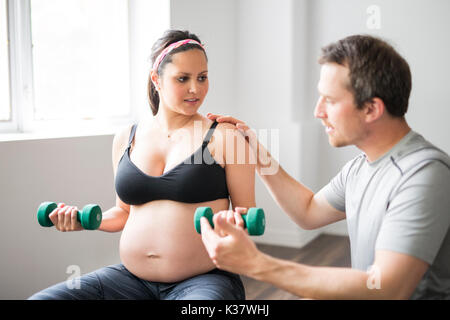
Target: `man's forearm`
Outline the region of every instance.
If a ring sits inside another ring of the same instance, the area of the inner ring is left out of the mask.
[[[258,142],[258,158],[256,169],[260,177],[277,203],[295,222],[301,226],[303,223],[303,217],[305,217],[309,206],[314,195],[312,191],[297,181],[285,171],[264,147]],[[277,170],[267,170],[267,168],[277,168]]]
[[[375,286],[371,286],[371,274],[361,271],[348,268],[320,267],[312,267],[289,261],[274,258],[262,253],[256,260],[253,268],[246,275],[257,280],[269,283],[284,290],[303,298],[320,299],[385,299],[390,298],[388,293],[380,287]]]

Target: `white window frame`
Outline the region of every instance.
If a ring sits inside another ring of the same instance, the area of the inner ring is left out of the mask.
[[[0,103],[5,103],[6,105],[0,106],[2,110],[2,119],[0,119],[0,123],[5,122],[10,120],[8,119],[3,119],[5,109],[7,109],[7,114],[11,119],[11,112],[10,81],[9,74],[10,76],[9,49],[8,21],[7,0],[0,0],[0,10],[1,14],[0,19],[1,28],[5,27],[6,29],[1,31],[0,38],[0,44],[1,48],[0,59],[6,59],[1,61],[0,72],[3,72],[0,75],[0,85],[4,85],[4,81],[8,82],[7,83],[7,87],[2,87],[0,90],[0,94],[5,95],[0,97]]]
[[[7,0],[8,12],[8,24],[9,46],[10,78],[10,86],[11,120],[8,125],[2,127],[2,132],[24,132],[24,121],[23,116],[30,108],[32,100],[32,76],[29,71],[32,71],[31,61],[31,43],[30,20],[21,18],[21,12],[29,15],[29,1],[15,1]]]
[[[8,12],[8,25],[11,103],[11,121],[0,122],[0,140],[7,135],[3,133],[47,135],[62,136],[83,134],[114,133],[118,129],[130,123],[137,121],[140,116],[150,110],[142,89],[143,71],[147,66],[142,61],[143,56],[149,57],[152,43],[143,43],[160,36],[170,25],[170,0],[153,1],[143,0],[128,0],[130,78],[129,82],[130,88],[130,113],[125,117],[111,117],[103,119],[65,121],[57,120],[37,121],[33,119],[34,107],[33,68],[31,22],[31,0],[7,0]],[[160,9],[159,25],[155,25],[154,19],[150,16],[145,17],[145,12],[153,12]],[[136,83],[140,83],[140,88],[136,88]],[[153,10],[148,10],[151,5]]]

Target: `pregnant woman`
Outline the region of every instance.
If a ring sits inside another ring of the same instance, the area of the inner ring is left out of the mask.
[[[29,299],[245,299],[245,293],[239,275],[216,269],[193,225],[193,215],[198,206],[209,206],[216,212],[228,209],[231,201],[232,207],[255,207],[254,182],[255,165],[250,163],[248,144],[242,136],[235,133],[233,125],[214,122],[198,113],[209,89],[207,57],[205,50],[197,36],[187,31],[169,30],[154,44],[151,55],[153,64],[148,83],[148,94],[153,116],[141,119],[138,123],[126,128],[114,137],[112,155],[116,192],[116,206],[104,212],[100,230],[108,232],[122,231],[120,242],[121,264],[105,267],[80,277],[80,288],[73,288],[62,282],[35,294]],[[76,207],[60,204],[49,217],[60,232],[82,230],[80,223],[76,219]],[[239,217],[228,216],[232,221],[241,222]]]

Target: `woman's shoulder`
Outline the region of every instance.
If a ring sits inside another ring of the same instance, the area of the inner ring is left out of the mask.
[[[127,124],[117,130],[114,136],[112,146],[113,158],[117,160],[124,152],[128,146],[130,136],[132,128],[134,124]]]
[[[236,127],[232,124],[223,122],[218,122],[215,128],[215,130],[213,136],[214,136],[216,140],[218,140],[221,144],[225,144],[227,140],[230,141],[229,139],[234,137],[233,136],[237,133]],[[214,122],[210,120],[211,126]]]
[[[217,124],[216,129],[218,132],[218,136],[221,137],[221,141],[225,144],[229,141],[245,142],[245,138],[242,135],[237,129],[235,125],[227,122],[221,122]]]
[[[227,122],[219,122],[216,127],[219,130],[225,132],[227,130],[234,130],[236,129],[235,125]]]
[[[214,132],[212,141],[215,147],[222,149],[222,154],[226,155],[230,153],[235,155],[237,150],[242,148],[242,147],[246,148],[247,143],[245,137],[239,132],[234,124],[223,122],[218,123]]]
[[[128,144],[129,137],[131,132],[131,130],[134,124],[129,124],[127,125],[122,127],[117,130],[114,136],[113,143],[113,145],[119,147]]]
[[[128,144],[128,139],[132,126],[133,125],[127,125],[117,130],[114,136],[112,146],[112,156],[113,160],[114,170],[116,170],[117,165],[120,158],[126,149]]]

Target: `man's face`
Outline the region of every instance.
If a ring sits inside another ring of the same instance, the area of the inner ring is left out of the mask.
[[[338,147],[350,145],[357,145],[364,137],[366,133],[364,122],[364,111],[357,109],[354,99],[353,93],[348,90],[349,83],[349,68],[335,63],[327,63],[322,66],[318,86],[318,90],[320,95],[314,113],[315,117],[321,119],[329,138],[329,143],[333,146]]]

